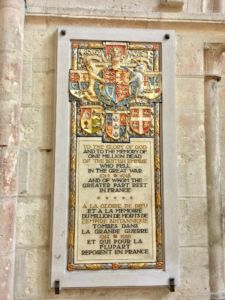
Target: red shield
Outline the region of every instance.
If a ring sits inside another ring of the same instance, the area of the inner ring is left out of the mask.
[[[129,71],[125,69],[121,69],[115,70],[111,68],[107,68],[103,70],[103,78],[104,84],[103,95],[109,97],[113,102],[117,103],[129,97],[130,96],[129,85]]]
[[[146,133],[150,130],[151,126],[151,109],[148,107],[142,107],[136,106],[130,108],[130,126],[132,130],[136,133],[141,135]]]

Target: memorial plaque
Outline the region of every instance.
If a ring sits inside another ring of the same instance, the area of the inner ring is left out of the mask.
[[[76,287],[90,287],[165,286],[172,282],[179,283],[178,263],[176,171],[175,123],[175,35],[173,31],[156,30],[140,28],[123,28],[74,26],[59,28],[57,34],[57,63],[54,166],[54,180],[52,206],[51,287],[71,288]]]
[[[140,42],[120,42],[71,40],[71,68],[69,74],[69,85],[71,109],[70,160],[69,226],[68,257],[68,271],[81,270],[130,269],[164,269],[163,206],[161,180],[162,173],[161,162],[161,154],[162,150],[160,132],[162,96],[162,81],[161,64],[162,52],[160,43]]]

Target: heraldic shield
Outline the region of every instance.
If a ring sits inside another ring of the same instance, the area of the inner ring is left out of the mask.
[[[114,140],[124,142],[129,140],[127,129],[128,112],[126,111],[116,111],[108,110],[110,111],[106,111],[105,118],[105,141],[110,141]]]
[[[130,127],[134,133],[141,135],[148,133],[151,128],[151,111],[150,107],[136,106],[134,106],[130,108]]]
[[[103,72],[103,79],[104,83],[103,85],[102,96],[109,99],[116,104],[123,100],[127,99],[130,95],[129,84],[129,78],[130,74],[129,74],[128,70],[124,69],[112,70],[114,69],[104,69]]]
[[[82,130],[91,135],[94,134],[95,134],[102,130],[101,129],[103,124],[102,123],[102,107],[100,106],[82,106],[80,109],[80,126],[82,129]]]

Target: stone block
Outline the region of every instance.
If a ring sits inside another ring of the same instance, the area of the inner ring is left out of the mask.
[[[0,196],[8,196],[12,197],[17,195],[17,169],[18,155],[18,151],[17,147],[9,147],[11,148],[5,147],[0,147]]]
[[[204,78],[193,78],[189,77],[189,78],[178,77],[176,80],[176,89],[177,93],[176,98],[176,105],[178,109],[193,110],[191,111],[198,112],[204,112]]]
[[[41,108],[39,107],[23,107],[21,110],[21,130],[20,128],[21,134],[21,146],[25,149],[35,149],[40,145],[40,141],[41,137],[40,136],[41,116]]]
[[[51,190],[52,186],[52,181],[51,177],[52,169],[52,153],[47,151],[36,151],[31,153],[30,164],[29,176],[28,193],[29,195],[40,196],[46,196],[50,195]]]
[[[225,87],[223,86],[218,86],[218,93],[219,109],[219,114],[221,118],[225,118],[225,100],[224,102],[225,96]]]
[[[32,29],[32,30],[25,27],[24,46],[24,55],[27,61],[28,60],[35,58],[49,58],[52,54],[54,51],[55,45],[53,42],[53,36],[55,32],[51,34],[45,29],[38,29],[37,27]]]
[[[4,101],[1,103],[0,118],[0,146],[6,146],[17,145],[19,136],[18,129],[19,104],[17,102],[13,101]]]
[[[48,273],[49,265],[49,253],[48,249],[42,248],[17,248],[16,260],[15,267],[15,297],[24,299],[31,298],[39,297],[39,299],[44,299],[44,296],[47,296],[48,292],[48,286],[49,280],[48,276],[49,272]]]
[[[202,12],[204,13],[208,13],[213,12],[214,2],[214,0],[205,0],[202,4]]]
[[[1,18],[0,23],[0,27],[1,31],[0,33],[1,37],[0,44],[0,50],[1,52],[5,51],[9,51],[9,49],[13,52],[19,51],[22,49],[23,41],[23,16],[22,18],[23,12],[23,3],[20,1],[14,1],[13,3],[9,1],[5,2],[5,4],[2,0],[0,4],[3,10],[2,14],[4,13]],[[5,24],[3,23],[5,20]]]
[[[23,107],[21,117],[21,146],[25,149],[35,149],[39,148],[42,149],[51,150],[53,146],[53,118],[54,112],[52,106],[44,106],[42,107]]]
[[[56,59],[55,55],[52,55],[49,59],[49,68],[50,72],[51,72],[55,73],[56,67]]]
[[[23,63],[23,87],[32,87],[32,61],[26,61],[26,59]]]
[[[29,172],[30,158],[30,154],[28,151],[20,150],[19,157],[19,172],[18,181],[19,179],[18,186],[18,193],[21,194],[26,194],[28,191],[28,180]]]
[[[180,196],[195,195],[202,196],[206,195],[206,186],[205,155],[205,144],[204,121],[204,113],[196,113],[196,114],[191,111],[185,110],[178,110],[177,119],[177,163],[178,185],[178,192]]]
[[[26,36],[26,32],[28,31],[47,30],[49,21],[48,18],[35,18],[27,16],[26,15],[25,26],[25,38]],[[46,0],[39,0],[38,5],[39,7],[43,5],[41,4],[46,2]],[[29,1],[31,0],[28,0],[27,10],[27,12],[30,6],[30,5],[34,5]],[[58,19],[57,23],[59,21]]]
[[[184,1],[182,0],[161,0],[159,5],[158,10],[162,12],[178,12],[183,11],[184,7]]]
[[[16,217],[16,198],[0,198],[0,220],[1,224],[0,229],[0,256],[7,254],[13,251],[14,250],[15,240]]]
[[[13,265],[14,267],[14,255],[12,252],[11,255],[5,256],[0,255],[0,294],[1,300],[12,300],[13,298],[13,280],[14,276],[13,274],[14,270]]]
[[[179,289],[183,295],[197,296],[198,295],[208,297],[209,293],[209,276],[208,255],[208,251],[207,247],[180,247],[181,277],[181,283]]]
[[[35,73],[41,73],[48,72],[49,70],[49,59],[47,58],[34,58],[33,61],[33,65],[32,63],[33,68],[33,72]],[[36,74],[33,76],[35,77]]]
[[[224,185],[225,179],[225,154],[223,154],[222,156],[221,154],[220,161],[221,165],[220,167],[221,183],[220,187],[221,189],[221,193],[224,199],[224,208],[225,206],[225,183]]]
[[[178,193],[179,197],[192,196],[197,197],[206,196],[206,165],[205,156],[203,155],[196,156],[188,153],[178,153],[177,158],[177,165],[178,187]]]
[[[197,37],[193,36],[177,35],[177,52],[176,57],[177,75],[203,75],[204,73],[204,43]]]
[[[65,4],[63,4],[60,2],[55,0],[49,2],[42,5],[37,1],[32,1],[33,5],[28,7],[28,11],[31,11],[35,13],[45,12],[52,14],[61,14],[68,15],[85,16],[89,15],[96,16],[115,16],[119,17],[126,16],[130,16],[134,15],[143,17],[149,15],[149,12],[157,9],[159,0],[151,0],[151,2],[147,2],[144,0],[139,0],[138,2],[134,0],[122,0],[124,1],[116,0],[107,0],[107,2],[101,0],[96,2],[92,2],[87,0],[83,0],[82,3],[77,4],[76,2],[70,1],[67,0]]]
[[[224,240],[223,241],[225,246],[225,233],[224,235],[225,231],[225,195],[221,195],[222,207],[222,226],[224,238],[223,238]],[[224,250],[225,252],[225,247]]]
[[[54,110],[52,106],[43,106],[41,110],[41,122],[39,130],[40,130],[40,140],[39,149],[50,151],[53,149],[53,142],[54,132],[53,130],[54,126],[53,121],[54,123]]]
[[[26,106],[27,105],[31,105],[32,103],[32,87],[23,87],[22,96],[22,105]]]
[[[204,117],[204,113],[195,113],[190,110],[178,110],[177,113],[177,152],[181,152],[193,157],[193,158],[200,155],[205,155],[205,138]]]
[[[0,95],[5,92],[4,100],[7,95],[9,99],[12,99],[18,101],[20,100],[21,89],[22,75],[22,57],[16,53],[16,52],[12,54],[8,53],[7,54],[3,53],[0,52],[0,71],[1,69],[0,78]]]
[[[190,13],[201,13],[202,11],[202,0],[188,0],[187,12],[188,11]]]
[[[55,82],[54,73],[49,72],[51,73],[35,73],[33,83],[33,96],[32,94],[34,104],[39,106],[44,105],[49,106],[53,106],[54,102],[54,86]]]
[[[220,147],[221,155],[225,155],[225,134],[224,136],[225,128],[225,116],[224,118],[220,118],[219,121],[219,127],[220,131],[219,129],[220,135]]]
[[[9,103],[7,102],[3,102],[2,105],[0,112],[0,146],[2,146],[4,147],[9,145],[10,141],[10,137],[12,133],[11,119],[12,117],[12,108],[11,108]]]
[[[188,246],[192,246],[207,247],[208,243],[208,237],[207,232],[208,234],[207,219],[207,198],[188,198],[186,199],[180,199],[179,204],[179,243],[181,247]]]
[[[17,241],[17,247],[23,247],[48,246],[50,242],[50,238],[49,234],[50,228],[50,198],[40,198],[32,197],[34,198],[28,197],[26,198],[20,197],[18,202],[17,209],[17,233],[16,237]]]

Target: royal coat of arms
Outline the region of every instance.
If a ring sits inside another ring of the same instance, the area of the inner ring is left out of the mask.
[[[97,42],[81,42],[83,43],[72,42],[72,64],[73,68],[70,71],[70,83],[69,85],[70,93],[78,103],[79,109],[79,134],[90,135],[102,134],[103,141],[110,142],[125,142],[129,141],[129,132],[134,136],[143,136],[151,132],[154,117],[151,107],[152,103],[161,101],[161,76],[159,64],[159,60],[160,44],[148,44]]]

